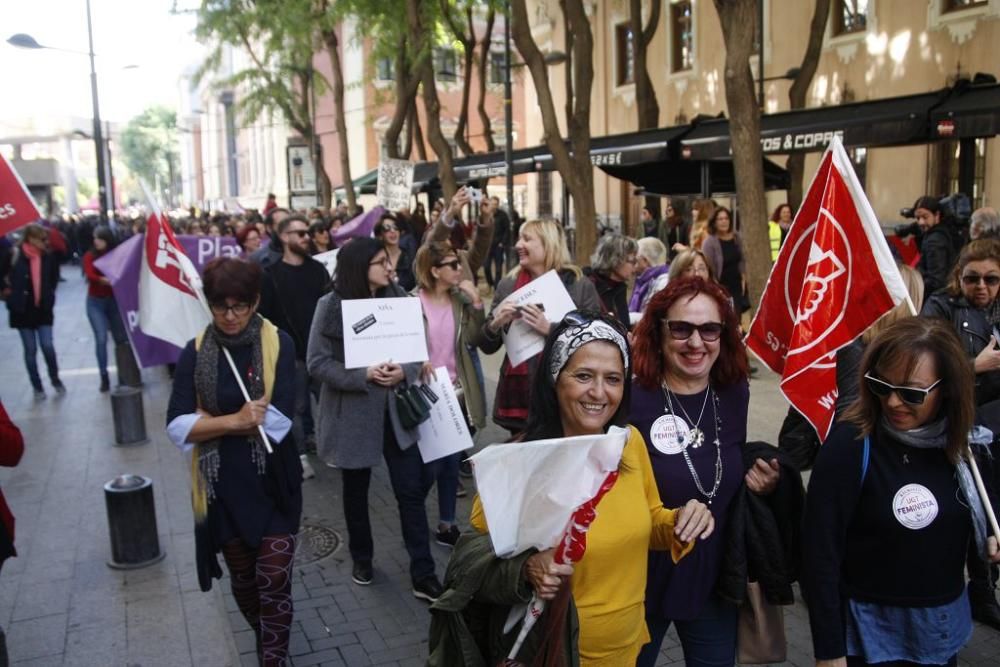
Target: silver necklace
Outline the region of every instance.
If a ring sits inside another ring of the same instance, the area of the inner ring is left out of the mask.
[[[686,446],[682,447],[682,454],[688,469],[698,490],[707,500],[707,504],[710,506],[721,485],[722,475],[721,442],[720,438],[721,430],[721,422],[718,409],[718,397],[712,389],[710,383],[706,390],[706,399],[702,407],[702,416],[710,393],[712,397],[713,414],[715,425],[715,434],[714,443],[716,447],[715,476],[711,491],[705,491],[692,462]],[[673,392],[663,385],[668,413],[676,418],[672,405],[671,396]],[[696,423],[689,432],[690,437],[696,429],[703,439],[703,432]],[[686,417],[687,415],[678,398],[677,403]],[[678,435],[678,446],[683,446],[683,444]],[[701,415],[699,415],[699,424],[701,419]]]
[[[678,405],[687,423],[691,425],[687,435],[687,443],[694,448],[699,448],[704,442],[705,433],[699,426],[703,418],[708,401],[710,390],[710,385],[705,394],[705,398],[697,421],[693,421],[678,398],[677,401]],[[674,393],[664,384],[662,385],[668,408],[671,414],[675,413],[672,408],[671,396]]]

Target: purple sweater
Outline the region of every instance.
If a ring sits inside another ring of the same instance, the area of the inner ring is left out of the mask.
[[[675,565],[668,553],[650,552],[646,596],[646,615],[663,619],[686,620],[698,617],[715,586],[719,571],[729,506],[745,475],[741,448],[745,444],[749,393],[748,383],[741,382],[728,387],[715,389],[719,399],[720,437],[722,445],[722,481],[710,507],[716,523],[713,534],[706,541],[699,541],[694,550]],[[707,499],[698,490],[681,453],[667,454],[651,444],[651,429],[656,421],[667,413],[664,393],[661,387],[651,391],[636,384],[632,388],[630,421],[642,434],[647,446],[660,496],[665,507],[678,508],[693,498],[707,503]],[[700,423],[706,439],[701,447],[687,449],[704,490],[712,491],[716,456],[714,415],[710,399]],[[691,396],[679,395],[680,403],[692,419],[697,419],[705,397],[704,391]],[[683,418],[683,413],[673,401],[674,414]]]

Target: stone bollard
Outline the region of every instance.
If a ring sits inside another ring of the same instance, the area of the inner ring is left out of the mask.
[[[130,344],[126,342],[115,346],[115,352],[118,382],[119,385],[134,387],[142,387],[142,376]]]
[[[142,393],[140,389],[132,387],[120,387],[111,392],[111,398],[116,445],[136,445],[148,442],[145,425]]]
[[[104,484],[111,548],[111,557],[107,564],[114,569],[137,569],[163,560],[165,554],[159,547],[152,482],[149,478],[125,473]]]

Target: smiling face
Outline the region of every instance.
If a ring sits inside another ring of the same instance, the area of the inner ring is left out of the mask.
[[[932,421],[938,413],[943,398],[940,383],[926,397],[921,405],[913,405],[903,402],[896,391],[892,391],[888,396],[878,398],[883,413],[893,427],[899,430],[911,430],[922,426]],[[928,388],[938,381],[939,377],[934,360],[930,353],[924,352],[918,357],[916,365],[907,376],[906,372],[907,360],[901,360],[882,369],[876,369],[872,374],[878,378],[893,385],[920,388]]]
[[[522,229],[515,247],[519,261],[519,265],[534,275],[539,275],[544,267],[545,263],[545,248],[540,237],[534,230],[528,229]]]
[[[260,234],[255,229],[247,233],[244,244],[245,250],[248,254],[254,252],[260,248],[261,242]]]
[[[621,403],[624,391],[625,375],[622,354],[617,346],[607,341],[594,341],[579,348],[568,361],[556,381],[556,393],[564,435],[569,436],[603,433],[605,427],[611,420]]]
[[[1000,290],[1000,284],[988,285],[987,282],[1000,280],[1000,263],[994,260],[969,261],[961,272],[961,287],[964,297],[976,308],[985,308],[995,301]],[[971,281],[978,278],[975,282]]]
[[[710,275],[708,267],[706,262],[700,255],[696,255],[689,266],[681,273],[682,277],[700,277],[707,280]]]
[[[676,340],[663,322],[661,328],[663,360],[668,382],[677,381],[677,387],[699,387],[707,384],[711,370],[720,353],[721,339],[709,342],[702,339],[701,335],[696,329],[687,340]],[[667,312],[666,321],[681,321],[696,325],[722,322],[721,314],[716,301],[706,294],[698,294],[692,299],[682,297],[675,301]]]
[[[778,220],[779,224],[790,225],[792,221],[792,211],[790,206],[786,205],[781,207]]]

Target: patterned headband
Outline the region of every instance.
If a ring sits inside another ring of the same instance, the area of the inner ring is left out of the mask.
[[[624,367],[627,373],[629,366],[629,355],[626,341],[622,334],[609,324],[598,319],[585,324],[567,327],[558,336],[553,344],[549,371],[554,383],[571,356],[585,344],[596,341],[607,341],[617,345],[622,355]]]

